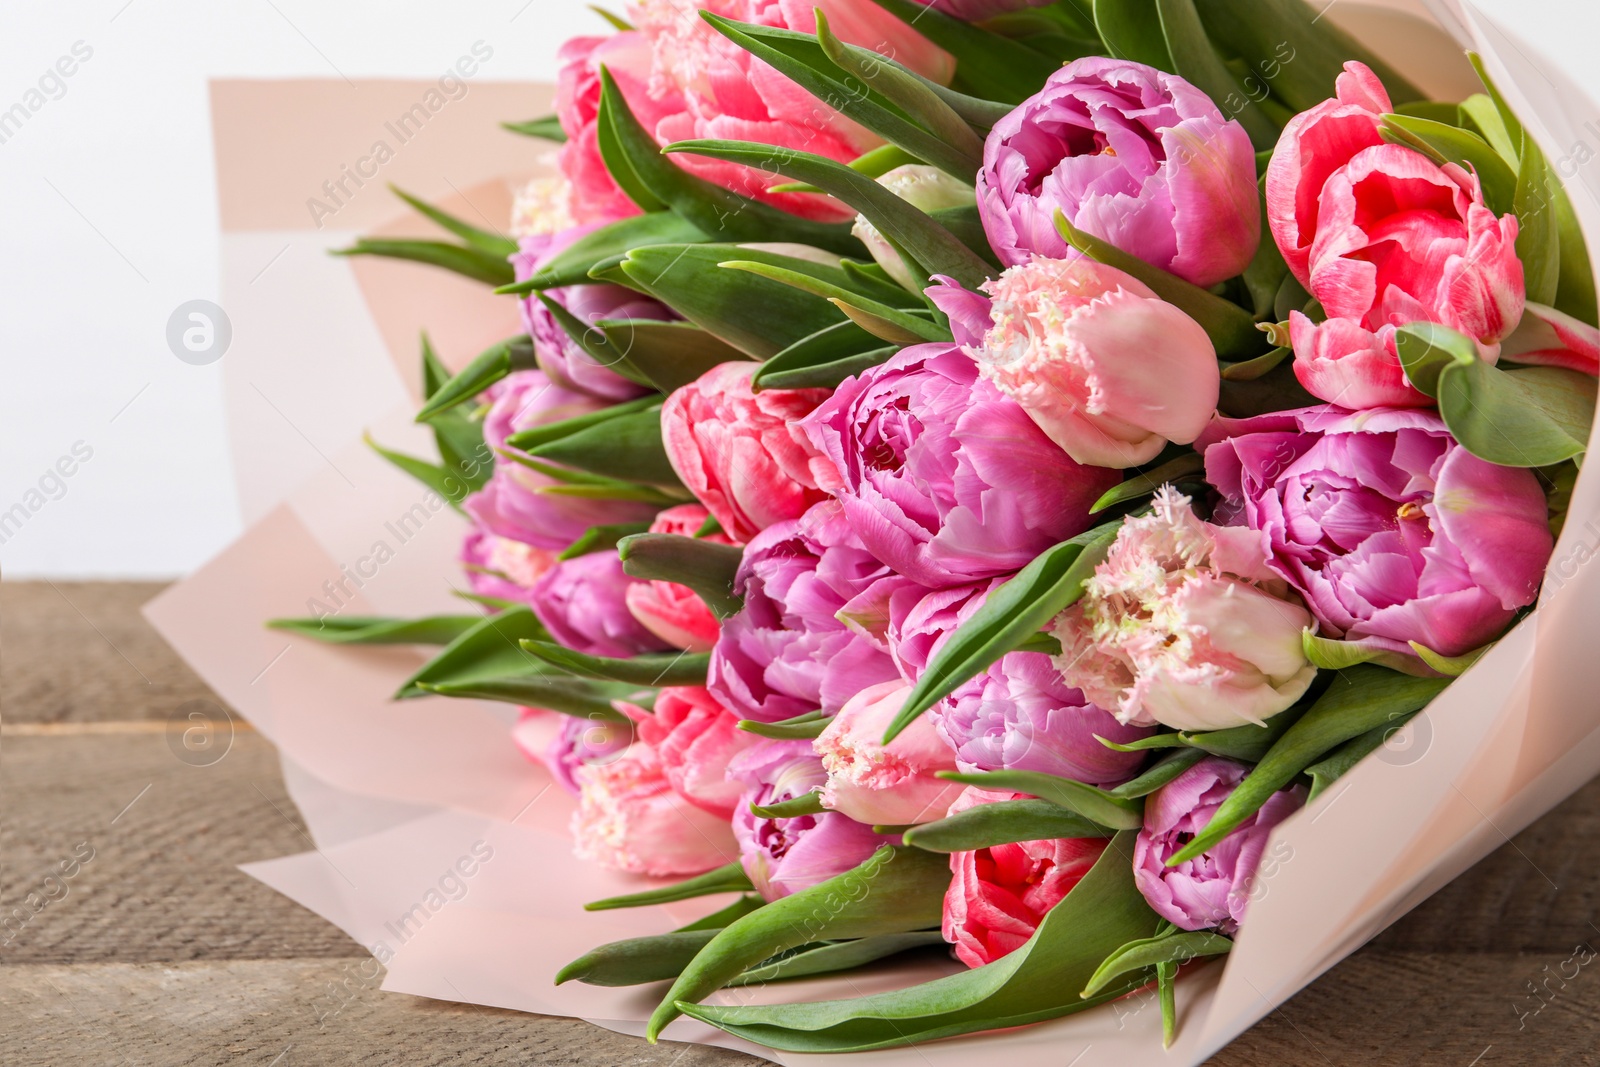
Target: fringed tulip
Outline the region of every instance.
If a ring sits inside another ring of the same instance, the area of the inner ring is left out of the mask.
[[[729,863],[737,857],[738,849],[727,819],[689,803],[674,790],[653,747],[637,743],[615,760],[578,766],[573,773],[580,789],[579,804],[571,823],[575,856],[617,870],[656,877],[692,875]]]
[[[1083,597],[1059,617],[1054,630],[1063,647],[1056,662],[1067,682],[1125,723],[1166,726],[1189,731],[1219,730],[1265,720],[1289,708],[1306,691],[1317,672],[1303,653],[1302,634],[1313,619],[1271,567],[1262,537],[1249,530],[1211,525],[1195,516],[1188,499],[1167,486],[1157,493],[1151,515],[1126,518],[1108,554],[1085,584]]]
[[[823,805],[869,825],[915,824],[940,819],[961,789],[960,785],[935,777],[936,772],[957,769],[953,750],[938,734],[926,716],[920,717],[887,744],[883,744],[884,733],[903,705],[911,687],[898,679],[868,687],[851,698],[812,743],[829,775],[823,790]]]
[[[680,795],[703,809],[726,818],[732,815],[744,785],[729,775],[729,762],[756,740],[755,736],[737,729],[737,719],[700,686],[662,687],[650,712],[630,711],[637,724],[638,738],[655,749],[667,779]]]

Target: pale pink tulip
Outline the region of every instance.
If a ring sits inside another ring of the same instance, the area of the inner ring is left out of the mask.
[[[573,772],[580,791],[578,808],[573,815],[571,825],[575,856],[616,870],[658,877],[692,875],[735,861],[740,854],[728,820],[688,802],[673,789],[657,752],[650,745],[637,743],[619,757],[603,762],[578,766]]]
[[[908,825],[940,819],[963,787],[935,776],[935,772],[956,770],[955,752],[939,735],[926,715],[918,718],[886,746],[882,736],[899,711],[912,687],[898,679],[869,686],[847,702],[813,743],[829,775],[822,795],[824,805],[868,825]]]

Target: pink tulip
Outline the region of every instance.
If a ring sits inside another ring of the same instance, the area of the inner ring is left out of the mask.
[[[502,600],[530,602],[531,588],[556,562],[556,553],[535,547],[523,542],[497,536],[482,528],[474,527],[464,541],[459,558],[467,575],[468,584],[475,594]]]
[[[664,642],[632,616],[626,604],[627,590],[636,582],[624,572],[622,563],[615,549],[587,553],[554,564],[529,591],[529,600],[538,619],[556,643],[580,653],[597,657],[624,658],[665,649]]]
[[[639,738],[656,750],[665,776],[675,790],[692,803],[725,819],[731,817],[745,786],[728,775],[729,761],[756,740],[755,736],[737,729],[737,719],[700,686],[662,687],[651,712],[636,711]]]
[[[651,80],[652,53],[649,39],[639,32],[624,32],[607,36],[575,37],[560,47],[556,102],[557,115],[568,140],[560,149],[560,167],[570,184],[569,208],[576,222],[608,221],[637,214],[639,210],[615,182],[607,170],[598,148],[597,122],[601,88],[600,73],[602,65],[609,72],[634,114],[650,130],[670,115],[682,112],[685,105],[682,95],[667,85]]]
[[[1600,377],[1600,330],[1552,307],[1530,302],[1525,305],[1525,314],[1519,326],[1502,346],[1502,355],[1507,359],[1526,364],[1557,366]]]
[[[1313,619],[1269,563],[1265,539],[1253,530],[1209,524],[1196,517],[1187,498],[1166,486],[1155,497],[1153,514],[1126,518],[1108,555],[1085,583],[1083,597],[1059,617],[1054,630],[1064,649],[1055,662],[1068,683],[1125,723],[1148,726],[1159,723],[1181,730],[1218,730],[1262,721],[1287,709],[1306,691],[1317,672],[1303,653],[1302,635]]]
[[[822,461],[795,424],[830,396],[828,389],[765,390],[753,393],[750,382],[758,365],[752,362],[731,362],[714,367],[692,383],[673,392],[664,405],[661,418],[663,441],[675,472],[735,542],[744,543],[772,523],[796,518],[828,495],[819,488],[815,466]]]
[[[981,21],[1012,12],[1051,5],[1056,0],[915,0],[939,12],[964,21],[973,22]]]
[[[543,709],[523,707],[519,721],[512,729],[513,741],[528,759],[544,766],[563,789],[575,797],[581,793],[575,774],[580,766],[609,762],[620,757],[636,740],[633,723],[597,718],[581,718]]]
[[[1216,928],[1229,937],[1236,932],[1250,904],[1266,891],[1265,883],[1256,881],[1271,830],[1304,805],[1308,790],[1299,784],[1272,794],[1262,807],[1215,845],[1197,857],[1169,868],[1165,862],[1204,829],[1214,814],[1250,771],[1250,766],[1217,757],[1207,757],[1147,798],[1143,826],[1134,843],[1134,882],[1153,910],[1183,930]]]
[[[1039,427],[1078,463],[1122,469],[1152,460],[1169,443],[1190,443],[1203,431],[1216,407],[1221,377],[1213,345],[1202,326],[1129,274],[1083,257],[1064,260],[1033,256],[983,286],[992,298],[992,323],[979,346],[966,349],[1000,390],[1017,401]]]
[[[959,959],[970,967],[978,967],[1003,957],[1025,944],[1048,912],[1077,885],[1103,853],[1108,841],[1102,837],[1018,842],[950,854],[952,881],[945,898],[941,931]],[[950,807],[951,815],[987,803],[1017,800],[1022,794],[987,791],[968,786]]]
[[[1210,286],[1240,273],[1252,258],[1260,237],[1260,213],[1252,145],[1239,122],[1227,119],[1205,94],[1183,79],[1131,61],[1090,56],[1072,61],[1050,76],[1041,90],[994,124],[985,144],[984,165],[977,177],[977,196],[985,232],[1003,264],[1025,263],[1029,255],[1075,256],[1055,228],[1057,210],[1079,229],[1197,285]]]
[[[955,753],[925,716],[920,717],[886,746],[881,739],[900,709],[912,687],[902,681],[894,680],[869,686],[848,701],[813,743],[829,775],[822,797],[825,806],[867,825],[908,825],[940,819],[962,787],[934,776],[935,772],[956,769]]]
[[[846,163],[879,142],[877,138],[723,36],[699,16],[702,10],[743,22],[810,33],[815,31],[814,9],[821,8],[839,39],[877,51],[943,84],[954,72],[954,59],[877,5],[853,0],[638,0],[629,7],[635,24],[650,43],[654,59],[650,84],[653,94],[682,96],[683,106],[646,125],[661,143],[698,138],[726,138],[801,150]],[[813,194],[766,192],[780,178],[760,169],[684,154],[675,158],[688,171],[724,187],[811,219],[841,220],[851,213],[836,201]]]
[[[579,805],[570,822],[576,856],[612,869],[657,877],[693,875],[737,860],[739,851],[727,819],[689,803],[673,789],[657,752],[650,745],[637,743],[615,760],[578,766],[573,773],[580,790]]]
[[[637,581],[628,587],[626,598],[627,610],[646,628],[667,643],[690,652],[707,652],[715,645],[720,629],[719,622],[697,593],[685,586],[667,581]],[[700,504],[683,504],[659,512],[651,524],[649,532],[695,536],[709,518],[709,512]],[[721,544],[734,543],[723,533],[718,531],[704,536],[701,540]]]
[[[1269,227],[1290,269],[1322,306],[1328,320],[1317,325],[1297,310],[1290,317],[1296,376],[1311,394],[1349,409],[1428,406],[1432,401],[1404,379],[1395,344],[1395,328],[1413,321],[1441,322],[1477,340],[1482,358],[1491,363],[1523,314],[1523,269],[1514,249],[1518,226],[1514,216],[1497,217],[1485,204],[1479,178],[1455,164],[1440,165],[1407,146],[1383,143],[1378,124],[1391,103],[1374,73],[1353,61],[1337,79],[1337,96],[1294,118],[1285,129],[1266,173]]]

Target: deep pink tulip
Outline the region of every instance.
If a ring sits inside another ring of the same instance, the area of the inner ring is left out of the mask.
[[[941,930],[946,941],[950,942],[957,957],[970,968],[988,964],[1020,948],[1033,934],[1046,914],[1078,884],[1104,852],[1107,842],[1103,837],[1018,842],[951,854],[952,881],[946,893]],[[952,814],[984,804],[1019,799],[1020,794],[966,788],[949,809]]]
[[[977,364],[955,344],[915,345],[844,383],[800,427],[831,464],[824,487],[833,490],[863,544],[894,571],[933,588],[1016,571],[1048,547],[1077,534],[1088,526],[1088,507],[1121,478],[1116,471],[1077,464],[1044,434],[1018,403],[980,376]]]
[[[990,244],[1007,266],[1023,262],[1033,253],[1059,258],[1071,254],[1053,221],[1057,209],[1077,228],[1197,285],[1209,286],[1240,273],[1254,255],[1261,231],[1253,147],[1239,122],[1226,119],[1209,97],[1183,79],[1131,61],[1088,56],[1071,62],[1049,77],[1042,89],[996,123],[989,133],[977,182],[979,208]]]
[[[729,762],[756,740],[755,735],[737,729],[737,720],[702,686],[662,687],[650,713],[639,709],[633,713],[640,739],[655,749],[667,779],[679,794],[703,809],[729,819],[745,786],[729,774]]]
[[[759,364],[740,361],[720,365],[672,393],[661,410],[662,437],[669,458],[680,479],[736,542],[747,542],[761,530],[779,521],[795,519],[827,495],[818,485],[817,470],[826,468],[795,424],[830,395],[826,389],[775,389],[752,392],[751,380]]]
[[[636,581],[627,588],[626,601],[629,610],[640,623],[668,644],[693,652],[707,652],[715,645],[720,629],[717,618],[694,591],[680,584],[661,580]],[[709,512],[700,504],[684,504],[663,510],[652,521],[649,532],[695,536],[709,518]],[[706,535],[703,540],[720,544],[734,543],[723,533],[718,531]]]
[[[1308,792],[1302,784],[1274,793],[1257,812],[1202,855],[1169,868],[1165,862],[1201,831],[1250,770],[1250,766],[1212,756],[1193,766],[1146,799],[1144,825],[1134,841],[1134,882],[1154,911],[1184,930],[1218,929],[1227,936],[1236,932],[1251,902],[1266,891],[1266,885],[1256,880],[1271,829],[1303,806]]]
[[[1410,655],[1412,640],[1446,656],[1460,655],[1498,636],[1519,608],[1534,602],[1552,547],[1544,492],[1532,470],[1494,465],[1475,457],[1455,441],[1436,412],[1416,409],[1379,409],[1351,412],[1329,405],[1235,420],[1219,418],[1201,439],[1208,481],[1223,495],[1214,520],[1262,532],[1276,568],[1303,598],[1321,625],[1321,634]]]

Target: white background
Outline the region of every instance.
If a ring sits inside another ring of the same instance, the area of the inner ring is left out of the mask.
[[[177,576],[206,560],[240,531],[221,408],[220,363],[198,368],[179,362],[166,347],[164,329],[172,309],[193,298],[218,299],[218,228],[206,86],[209,77],[434,77],[459,56],[460,42],[483,38],[495,48],[494,79],[550,80],[559,42],[578,32],[600,32],[603,24],[577,0],[383,0],[97,0],[87,3],[6,0],[0,19],[0,112],[15,104],[76,41],[86,42],[94,54],[0,151],[0,513],[12,506],[79,440],[94,454],[0,551],[7,577]],[[1600,97],[1600,9],[1579,0],[1480,0],[1478,5]]]

